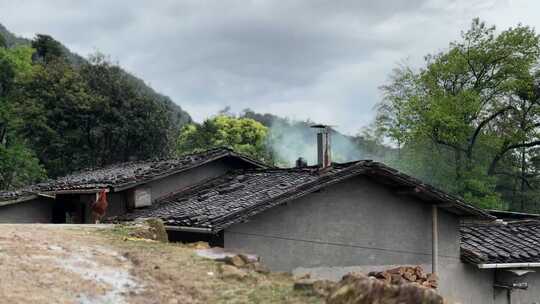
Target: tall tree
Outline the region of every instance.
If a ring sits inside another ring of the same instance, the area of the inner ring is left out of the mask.
[[[540,57],[539,38],[532,28],[520,25],[504,31],[497,35],[494,27],[489,27],[475,18],[470,29],[462,35],[462,40],[451,43],[448,51],[433,55],[426,56],[426,67],[417,72],[407,67],[397,69],[390,83],[382,88],[385,98],[379,107],[378,124],[382,131],[401,146],[409,146],[425,142],[425,138],[441,148],[442,153],[451,154],[455,189],[457,193],[481,205],[496,204],[493,195],[495,179],[489,176],[489,157],[496,158],[492,151],[499,151],[504,154],[520,148],[523,144],[516,143],[517,133],[504,132],[495,137],[493,132],[500,132],[504,126],[502,122],[522,111],[532,114],[525,109],[520,109],[513,96],[530,86],[531,72]]]

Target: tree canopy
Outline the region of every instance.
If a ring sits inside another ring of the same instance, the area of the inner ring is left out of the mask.
[[[8,49],[4,47],[0,47],[0,189],[15,188],[38,180],[44,177],[45,173],[34,152],[28,148],[24,139],[18,132],[18,127],[24,124],[24,120],[17,114],[18,106],[17,101],[17,87],[29,79],[34,74],[35,70],[32,65],[31,57],[33,52],[29,47],[19,47],[12,49]]]
[[[32,41],[31,46],[36,50],[35,55],[37,59],[45,62],[49,62],[61,58],[65,55],[62,49],[62,45],[52,37],[48,35],[41,34],[37,34],[34,40]]]
[[[238,152],[243,153],[264,161],[271,162],[266,146],[266,140],[268,129],[259,122],[249,118],[238,118],[230,115],[221,114],[206,120],[201,125],[193,124],[188,124],[182,129],[178,138],[177,147],[177,153],[183,154],[206,149],[218,147],[229,147]]]
[[[425,66],[418,70],[402,65],[395,69],[388,84],[381,87],[385,98],[379,106],[376,125],[381,133],[393,140],[401,152],[396,163],[415,175],[428,179],[434,183],[460,195],[480,206],[492,208],[501,207],[514,208],[514,203],[507,206],[502,202],[512,201],[515,197],[508,198],[504,188],[515,189],[522,182],[530,184],[530,166],[520,166],[521,162],[530,164],[536,147],[540,145],[538,134],[539,109],[537,92],[538,88],[538,75],[535,70],[540,58],[540,38],[531,27],[520,25],[500,32],[475,18],[469,30],[463,33],[459,41],[452,42],[446,51],[426,56]],[[433,159],[437,160],[437,165],[433,166]],[[528,186],[518,191],[524,192]]]
[[[6,48],[7,46],[7,42],[4,36],[0,33],[0,48]]]

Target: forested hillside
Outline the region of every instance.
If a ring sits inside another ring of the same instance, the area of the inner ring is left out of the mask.
[[[165,104],[169,108],[172,113],[172,119],[181,125],[191,122],[191,118],[189,114],[176,104],[168,97],[157,92],[149,86],[141,79],[135,76],[119,67],[120,73],[132,82],[135,87],[143,93]],[[0,23],[0,36],[4,39],[6,47],[11,48],[17,46],[31,46],[33,41],[17,36],[10,32]],[[88,60],[77,54],[72,52],[59,42],[59,46],[61,49],[63,55],[70,63],[76,67],[88,63]]]
[[[63,175],[82,168],[97,167],[126,160],[166,157],[172,154],[177,133],[184,124],[191,122],[190,116],[168,98],[156,92],[142,81],[107,60],[103,55],[97,54],[86,59],[70,52],[61,43],[46,35],[38,35],[32,40],[19,38],[8,32],[4,27],[0,27],[0,189],[11,189],[47,178]]]

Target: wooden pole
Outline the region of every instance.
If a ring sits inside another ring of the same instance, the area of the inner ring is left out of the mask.
[[[438,209],[436,205],[432,205],[432,273],[437,273],[438,269]]]

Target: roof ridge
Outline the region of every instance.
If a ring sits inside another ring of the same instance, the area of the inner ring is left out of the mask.
[[[193,156],[208,154],[215,151],[224,150],[228,152],[234,152],[233,150],[227,147],[217,147],[213,148],[210,148],[206,150],[196,151],[184,154],[169,157],[155,158],[149,158],[137,160],[127,161],[123,161],[109,164],[101,166],[81,168],[66,175],[53,179],[47,181],[52,181],[66,177],[79,174],[81,173],[95,171],[113,168],[121,166],[129,165],[133,164],[154,163],[164,161],[174,160],[178,160]]]
[[[414,187],[416,191],[410,193],[418,200],[432,204],[449,202],[453,212],[459,215],[470,215],[479,216],[490,219],[494,218],[481,210],[462,201],[458,198],[380,163],[364,160],[341,164],[337,163],[331,167],[320,170],[317,166],[302,167],[251,169],[235,170],[187,189],[183,189],[172,194],[166,198],[156,201],[156,206],[148,213],[137,214],[137,217],[153,214],[152,216],[161,216],[175,225],[183,225],[197,227],[210,227],[217,231],[246,218],[272,207],[303,196],[347,179],[357,176],[363,176],[387,187]],[[167,203],[175,204],[169,208]]]

